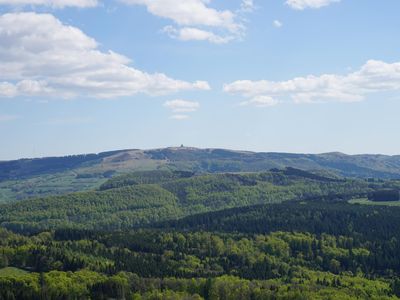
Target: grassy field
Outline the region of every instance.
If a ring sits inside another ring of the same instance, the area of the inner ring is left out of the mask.
[[[395,201],[377,202],[371,201],[366,198],[363,198],[359,199],[353,199],[349,200],[349,203],[352,204],[370,205],[375,205],[392,206],[400,206],[400,201]]]
[[[17,268],[11,267],[8,267],[0,269],[0,277],[5,276],[17,276],[26,274],[29,273],[25,271]]]

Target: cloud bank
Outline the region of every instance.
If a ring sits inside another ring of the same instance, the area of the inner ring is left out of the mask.
[[[98,49],[98,43],[76,27],[65,25],[51,14],[27,13],[9,13],[0,16],[0,97],[33,96],[50,96],[68,98],[81,96],[85,97],[108,98],[133,95],[139,93],[154,95],[167,94],[187,90],[210,90],[208,83],[204,81],[189,82],[173,79],[162,73],[150,74],[130,66],[131,62],[129,58],[111,51],[103,52]]]
[[[239,20],[238,14],[230,10],[217,10],[209,6],[211,0],[187,0],[183,1],[169,0],[120,0],[120,2],[130,5],[142,5],[146,7],[148,12],[156,16],[168,19],[174,22],[174,25],[169,25],[163,28],[163,32],[166,32],[170,37],[185,41],[191,40],[200,41],[208,41],[212,43],[221,44],[240,38],[243,34],[245,27]],[[253,0],[243,0],[240,8],[237,12],[242,13],[251,12],[254,8]]]
[[[274,104],[284,101],[290,100],[296,103],[316,103],[337,101],[338,102],[351,102],[364,100],[366,96],[372,93],[392,91],[396,91],[400,90],[400,62],[391,63],[375,60],[369,60],[357,71],[346,75],[326,74],[318,76],[311,75],[304,77],[299,77],[285,81],[274,81],[262,80],[258,81],[244,80],[237,81],[224,85],[223,90],[228,93],[240,95],[249,99],[244,103],[249,105],[253,104],[257,106],[262,102]]]

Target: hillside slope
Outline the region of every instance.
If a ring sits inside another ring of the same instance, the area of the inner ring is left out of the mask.
[[[240,174],[210,174],[191,176],[184,172],[158,171],[139,172],[139,174],[129,174],[114,178],[103,184],[100,190],[67,194],[66,195],[32,199],[0,205],[0,225],[18,232],[32,232],[63,227],[109,230],[127,229],[160,221],[171,220],[199,213],[219,210],[229,208],[260,204],[275,203],[291,200],[336,195],[363,195],[370,190],[367,183],[361,180],[339,180],[318,176],[305,172],[287,171]]]
[[[400,178],[400,156],[370,155],[347,155],[340,153],[312,154],[264,153],[218,149],[201,149],[184,147],[147,150],[123,150],[103,153],[53,158],[27,159],[12,161],[0,162],[0,202],[6,202],[29,197],[39,197],[93,189],[98,187],[109,178],[116,175],[143,170],[181,170],[198,173],[251,172],[261,172],[276,168],[280,169],[291,167],[319,172],[323,174],[357,178],[366,178],[395,179]]]

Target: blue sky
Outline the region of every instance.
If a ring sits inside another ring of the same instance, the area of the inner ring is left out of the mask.
[[[20,158],[95,152],[126,148],[151,148],[181,145],[204,147],[217,147],[248,150],[314,153],[330,152],[399,154],[400,70],[400,29],[400,1],[300,0],[245,1],[237,0],[187,0],[0,0],[0,140],[0,160]]]

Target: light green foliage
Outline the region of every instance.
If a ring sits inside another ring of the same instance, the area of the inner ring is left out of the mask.
[[[275,232],[267,235],[220,234],[205,232],[167,232],[147,230],[139,230],[134,232],[94,233],[83,231],[66,230],[56,233],[56,238],[50,233],[42,233],[36,236],[25,237],[0,229],[0,251],[3,261],[33,271],[29,273],[10,268],[0,270],[0,299],[7,297],[5,293],[17,295],[17,299],[34,299],[44,294],[48,299],[134,299],[180,299],[184,300],[219,299],[397,299],[394,293],[398,286],[383,278],[366,279],[362,273],[356,275],[346,268],[346,262],[361,268],[370,254],[366,248],[352,248],[352,237],[326,235],[317,236],[310,233]],[[37,273],[39,267],[45,273]],[[85,234],[90,235],[90,239],[84,238]],[[317,256],[324,258],[318,262]]]
[[[350,204],[369,205],[388,206],[396,206],[400,207],[400,201],[373,201],[369,200],[366,198],[355,198],[357,199],[352,199],[348,201]]]
[[[1,269],[0,270],[0,277],[9,276],[15,276],[26,275],[27,273],[28,272],[17,268],[11,267],[6,267]]]

